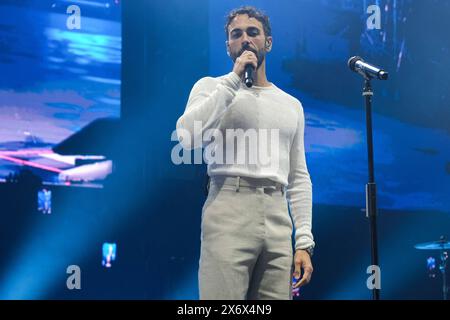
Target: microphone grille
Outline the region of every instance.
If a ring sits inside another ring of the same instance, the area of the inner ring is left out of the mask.
[[[353,71],[355,71],[355,65],[357,61],[362,60],[362,58],[358,56],[354,56],[349,59],[347,64],[349,68]]]

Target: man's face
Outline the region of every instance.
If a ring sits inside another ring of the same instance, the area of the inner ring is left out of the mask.
[[[227,48],[233,61],[233,62],[246,50],[254,52],[258,59],[258,69],[265,59],[266,52],[270,51],[272,43],[272,37],[266,37],[264,33],[263,27],[261,22],[254,18],[250,17],[246,14],[238,15],[233,19],[228,28],[228,37]]]

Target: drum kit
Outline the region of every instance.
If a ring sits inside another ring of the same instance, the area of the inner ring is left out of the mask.
[[[416,249],[423,250],[440,250],[440,260],[439,269],[442,274],[442,281],[443,283],[442,288],[443,296],[443,300],[447,300],[447,296],[448,290],[446,278],[446,270],[448,255],[447,250],[450,250],[450,242],[446,240],[445,236],[440,236],[440,240],[431,242],[421,243],[414,246]],[[428,261],[429,268],[435,268],[434,259],[430,257]],[[430,265],[430,259],[431,259],[432,263]]]

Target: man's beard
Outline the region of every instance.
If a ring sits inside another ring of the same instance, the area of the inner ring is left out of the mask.
[[[241,56],[244,51],[250,51],[254,53],[255,53],[258,62],[257,63],[257,69],[261,66],[264,61],[266,53],[264,49],[259,49],[261,50],[257,51],[255,49],[247,47],[243,47],[239,52],[235,53],[231,53],[231,57],[233,62],[235,62],[237,58]]]

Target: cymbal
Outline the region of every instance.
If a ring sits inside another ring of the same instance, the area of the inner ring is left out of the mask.
[[[440,240],[439,241],[435,241],[431,242],[421,243],[414,246],[416,249],[425,250],[439,250],[450,249],[450,241]]]

